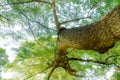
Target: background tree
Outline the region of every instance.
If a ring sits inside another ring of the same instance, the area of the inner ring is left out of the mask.
[[[120,3],[120,1],[118,0],[98,0],[100,1],[92,0],[66,0],[62,1],[56,0],[55,6],[54,4],[54,0],[53,1],[49,0],[24,0],[20,1],[16,0],[1,0],[0,4],[1,2],[0,9],[1,7],[0,15],[1,37],[5,39],[9,39],[7,38],[10,37],[15,40],[13,41],[20,42],[24,40],[26,42],[22,42],[20,47],[18,48],[20,49],[15,49],[17,54],[16,58],[15,58],[14,62],[7,65],[6,68],[10,68],[13,70],[12,71],[16,72],[16,76],[12,79],[19,80],[24,75],[23,79],[30,79],[30,80],[34,79],[38,80],[38,78],[42,80],[42,76],[46,76],[46,73],[40,73],[45,67],[46,66],[46,62],[50,62],[54,59],[53,55],[56,41],[56,31],[59,33],[59,29],[60,25],[68,28],[86,25],[98,20],[99,18],[107,12],[118,4]],[[60,68],[57,69],[53,74],[51,78],[51,79],[68,80],[73,79],[71,80],[80,79],[91,79],[95,80],[99,78],[100,79],[109,79],[111,75],[108,76],[108,72],[112,71],[116,74],[110,79],[116,79],[116,75],[119,79],[119,72],[117,72],[119,69],[119,46],[119,42],[118,42],[113,49],[110,50],[107,54],[101,55],[93,51],[75,50],[67,50],[70,51],[68,55],[70,57],[76,57],[80,59],[80,62],[70,62],[70,65],[77,70],[81,77],[75,77],[71,76],[66,73],[63,74],[64,70]],[[113,64],[104,64],[104,59],[109,59],[110,63],[115,63]],[[54,29],[56,25],[56,29],[57,30]],[[115,53],[115,55],[112,54]],[[64,4],[64,9],[63,7]],[[57,19],[56,17],[57,14]],[[59,25],[58,23],[59,20]],[[117,69],[116,67],[117,64]]]

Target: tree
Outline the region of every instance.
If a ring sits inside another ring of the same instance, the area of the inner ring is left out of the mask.
[[[97,30],[96,35],[92,37],[96,39],[97,42],[97,38],[94,37],[99,36],[101,31],[105,33],[104,29],[105,21],[111,22],[112,19],[115,19],[116,22],[112,22],[117,25],[119,29],[119,13],[115,13],[120,11],[119,10],[119,6],[114,9],[112,8],[117,5],[115,4],[119,4],[119,0],[98,0],[100,1],[92,0],[84,0],[86,1],[78,0],[75,1],[73,0],[57,1],[53,0],[49,1],[35,0],[25,0],[21,1],[13,0],[9,0],[5,1],[1,2],[6,4],[1,5],[1,7],[4,11],[1,11],[1,22],[9,22],[9,26],[10,24],[13,25],[9,28],[13,28],[17,26],[13,26],[14,24],[19,23],[22,27],[22,31],[16,32],[13,30],[11,30],[12,34],[12,37],[16,39],[17,40],[24,38],[29,35],[30,36],[32,35],[35,40],[40,47],[42,46],[43,47],[48,50],[42,50],[40,49],[40,54],[38,50],[39,49],[34,42],[30,42],[23,44],[29,46],[29,48],[21,46],[19,51],[23,51],[21,52],[17,52],[19,53],[17,58],[19,59],[12,64],[16,65],[19,62],[21,62],[21,58],[23,59],[22,63],[24,63],[24,60],[28,62],[24,64],[31,66],[28,64],[30,64],[29,60],[26,60],[30,57],[40,55],[41,52],[42,53],[48,53],[45,51],[49,51],[49,46],[50,48],[50,53],[51,51],[51,47],[52,47],[52,51],[54,51],[53,47],[48,44],[46,42],[52,43],[51,42],[46,40],[47,39],[53,35],[55,35],[54,28],[55,26],[56,28],[56,32],[58,37],[57,39],[57,43],[55,53],[55,58],[51,64],[45,69],[53,67],[51,71],[48,76],[48,80],[49,79],[52,73],[57,67],[61,67],[68,71],[71,74],[78,77],[86,77],[87,75],[87,68],[89,69],[93,69],[93,72],[97,72],[97,70],[100,66],[103,72],[108,69],[112,69],[112,66],[120,68],[119,67],[119,43],[116,44],[115,47],[106,54],[100,55],[93,51],[80,51],[80,52],[75,50],[68,52],[66,52],[67,48],[71,48],[71,46],[75,49],[77,48],[75,42],[80,41],[77,39],[78,40],[74,39],[78,37],[78,35],[75,31],[80,32],[81,36],[80,36],[83,42],[81,42],[82,44],[85,40],[83,35],[88,36],[87,32],[92,30],[92,25],[94,29],[96,29],[96,26],[101,25],[100,28],[102,28],[99,32]],[[106,44],[102,46],[107,46],[105,47],[101,47],[101,46],[96,49],[95,49],[95,45],[93,46],[87,46],[81,48],[83,49],[87,49],[94,50],[101,52],[109,50],[105,48],[109,48],[114,46],[112,44],[108,45],[110,43],[106,43]],[[80,69],[81,73],[80,75],[74,74],[75,70],[70,67],[71,64],[71,66],[76,65],[81,65]],[[62,26],[67,26],[71,27],[74,26],[74,27],[80,25],[84,26],[83,27],[79,29],[80,28],[73,28],[69,29],[59,28]],[[110,9],[114,10],[113,11],[113,13],[111,12],[107,14],[103,20],[103,18],[99,20],[98,19]],[[30,74],[32,73],[33,75],[29,77],[28,78],[32,77],[38,73],[40,73],[39,69],[38,68],[34,71],[36,72],[31,71]],[[77,60],[81,62],[79,63],[71,62],[70,64],[70,60]],[[43,42],[39,41],[39,40],[43,39],[43,36],[48,38],[43,40]],[[111,34],[107,37],[108,40],[113,38],[111,38]],[[65,4],[65,8],[62,8],[63,4]],[[116,14],[116,18],[113,18],[114,14]],[[92,35],[93,34],[95,30],[91,31]],[[86,16],[81,17],[84,13]],[[97,20],[99,21],[94,23],[93,22]],[[51,44],[54,46],[55,42]],[[109,24],[105,25],[109,27]],[[83,68],[83,65],[85,65],[85,68]],[[95,69],[94,66],[98,66]],[[7,11],[5,10],[9,7]],[[103,39],[103,37],[101,41],[102,43]],[[72,57],[73,58],[69,58],[67,57]],[[20,60],[18,57],[21,57]],[[34,58],[31,59],[34,61]],[[98,36],[97,33],[98,32],[99,33]],[[117,39],[116,41],[113,43],[116,43]],[[112,54],[115,53],[115,55]],[[22,64],[21,67],[23,67]],[[52,7],[52,12],[51,10]],[[118,28],[117,31],[119,30]],[[66,42],[69,41],[71,42]],[[93,43],[95,42],[94,40]],[[73,43],[72,45],[70,44]],[[100,70],[98,73],[99,74]]]

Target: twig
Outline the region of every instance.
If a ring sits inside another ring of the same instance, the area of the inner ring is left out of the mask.
[[[41,27],[48,29],[49,29],[55,32],[55,30],[51,28],[50,28],[45,25],[41,23],[39,22],[41,21],[36,21],[32,20],[29,18],[24,14],[23,13],[23,12],[21,13],[25,16],[26,16],[27,19],[32,22],[36,22],[37,24],[41,25]]]
[[[9,21],[11,20],[6,17],[0,14],[0,18],[1,17]]]
[[[90,18],[92,16],[87,16],[89,17],[85,17],[73,19],[66,21],[60,23],[61,25],[71,22],[79,21],[79,20],[87,18]]]
[[[89,11],[87,15],[87,16],[91,16],[90,15],[92,12],[96,7],[97,6],[102,2],[100,1],[101,2],[97,2],[93,5],[92,6]]]
[[[110,55],[112,56],[108,56],[105,60],[105,62],[108,62],[109,59],[120,55]]]
[[[51,67],[51,65],[47,67],[41,71],[37,72],[38,73],[33,74],[30,76],[24,79],[25,80],[26,80],[38,74],[43,72]]]
[[[38,73],[33,74],[30,76],[22,80],[26,80],[40,73],[41,72],[36,72]]]
[[[46,1],[36,0],[29,0],[31,1],[19,2],[15,2],[6,4],[0,5],[1,6],[13,5],[22,4],[28,3],[37,2],[45,3],[50,5],[50,3]]]
[[[49,29],[55,32],[56,30],[53,29],[46,26],[47,25],[42,24],[38,21],[34,21],[28,18],[29,21],[38,23],[40,25],[44,28]]]

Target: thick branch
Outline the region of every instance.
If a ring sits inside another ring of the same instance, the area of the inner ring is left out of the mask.
[[[58,20],[58,18],[56,13],[55,4],[55,0],[52,0],[51,6],[53,11],[54,21],[56,26],[57,34],[60,30],[60,24]]]

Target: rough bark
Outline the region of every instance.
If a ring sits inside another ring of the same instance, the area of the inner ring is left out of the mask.
[[[100,53],[104,53],[108,51],[108,49],[112,48],[117,41],[120,40],[120,5],[118,6],[109,12],[98,21],[95,22],[89,25],[77,27],[72,28],[68,29],[65,29],[60,32],[58,36],[58,40],[56,53],[60,55],[68,53],[65,51],[69,48],[79,49],[86,50],[94,50],[99,52]]]

